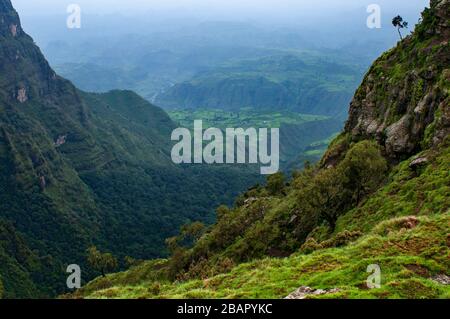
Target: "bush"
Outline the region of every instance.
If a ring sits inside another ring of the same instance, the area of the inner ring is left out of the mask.
[[[308,238],[302,246],[301,245],[300,252],[301,252],[305,254],[309,254],[321,248],[321,247],[314,238]]]
[[[270,195],[274,196],[277,195],[283,194],[283,192],[285,188],[285,177],[283,173],[280,172],[269,176],[267,182],[267,189]]]
[[[300,252],[305,254],[309,254],[317,250],[329,248],[340,247],[346,245],[362,236],[362,233],[358,231],[347,231],[339,233],[332,238],[319,243],[313,238],[308,238],[305,243],[301,247]]]
[[[344,230],[346,231],[337,234],[337,235],[330,239],[325,241],[320,244],[321,248],[326,248],[339,247],[347,245],[349,243],[354,241],[363,235],[362,232],[358,231],[352,231]]]
[[[385,180],[388,169],[387,160],[382,156],[380,148],[376,142],[367,140],[356,144],[347,153],[343,161],[338,165],[338,169],[342,171],[346,185],[345,185],[348,190],[353,190],[353,197],[357,206],[363,197],[377,189],[380,184]]]

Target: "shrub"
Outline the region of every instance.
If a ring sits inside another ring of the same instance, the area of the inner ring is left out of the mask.
[[[117,260],[112,254],[108,253],[102,253],[94,246],[87,249],[87,255],[88,262],[94,270],[99,271],[104,278],[107,272],[110,272],[117,268],[118,265]]]
[[[321,248],[320,246],[314,238],[308,238],[302,246],[301,245],[300,252],[301,252],[305,254],[309,254]]]
[[[282,194],[285,188],[285,177],[283,173],[280,172],[269,176],[267,182],[267,189],[269,193],[269,194],[273,196]]]

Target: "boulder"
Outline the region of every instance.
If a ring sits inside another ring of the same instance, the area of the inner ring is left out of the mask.
[[[409,164],[409,167],[412,169],[416,169],[423,166],[427,164],[429,160],[425,157],[419,157],[415,159]]]
[[[286,297],[283,299],[305,299],[310,296],[316,296],[320,295],[331,294],[339,292],[340,290],[339,288],[329,289],[331,290],[315,289],[311,288],[307,286],[302,286],[295,291],[290,294]]]

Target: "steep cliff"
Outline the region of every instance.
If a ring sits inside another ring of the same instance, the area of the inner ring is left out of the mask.
[[[341,143],[335,143],[323,160],[325,164],[330,164],[337,158],[343,155],[349,144],[364,139],[374,139],[382,146],[387,157],[392,160],[398,162],[420,151],[440,144],[450,133],[450,123],[449,93],[450,85],[450,46],[449,42],[450,34],[450,5],[448,0],[433,0],[429,9],[424,10],[422,21],[417,27],[414,33],[399,43],[396,47],[385,53],[378,59],[373,64],[356,93],[350,105],[349,117],[344,132],[341,137]]]

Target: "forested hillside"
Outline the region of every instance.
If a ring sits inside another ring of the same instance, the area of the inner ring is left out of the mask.
[[[80,91],[53,71],[33,41],[22,28],[18,15],[8,0],[0,0],[0,258],[0,274],[4,298],[55,296],[66,288],[66,266],[73,263],[85,265],[86,248],[94,244],[120,257],[149,258],[161,257],[167,254],[164,243],[165,238],[174,235],[181,225],[194,220],[214,221],[213,208],[221,203],[231,202],[238,192],[250,186],[259,179],[254,173],[235,167],[201,167],[175,166],[170,159],[170,135],[175,125],[164,111],[129,91],[114,91],[103,94],[89,94]],[[85,266],[84,279],[88,280],[92,274]]]

